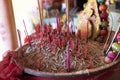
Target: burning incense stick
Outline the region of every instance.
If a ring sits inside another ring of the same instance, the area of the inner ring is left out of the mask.
[[[84,58],[86,59],[87,58],[88,48],[88,22],[87,20],[86,29],[86,41],[84,49]]]
[[[70,53],[69,49],[70,45],[70,42],[67,43],[66,56],[66,71],[69,72],[70,70]]]
[[[21,33],[19,29],[17,29],[18,36],[19,40],[20,48],[22,48],[22,44],[21,37]]]
[[[26,26],[24,19],[23,22],[25,29],[25,33],[28,40],[28,43],[30,46],[32,48],[30,40],[28,33]]]
[[[28,37],[28,33],[26,25],[24,19],[23,22],[25,29],[26,34]]]
[[[44,21],[43,14],[43,0],[37,0],[38,2],[38,6],[40,18],[40,24],[43,28]]]

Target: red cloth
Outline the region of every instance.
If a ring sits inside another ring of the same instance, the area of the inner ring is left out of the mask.
[[[114,71],[113,70],[108,72],[93,76],[78,78],[46,78],[31,76],[23,73],[23,68],[18,65],[14,59],[15,55],[15,52],[13,51],[7,51],[6,54],[3,59],[0,63],[0,80],[106,80],[104,79],[112,75]]]

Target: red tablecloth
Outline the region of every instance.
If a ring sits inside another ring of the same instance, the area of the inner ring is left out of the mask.
[[[0,80],[104,80],[108,77],[112,75],[114,72],[113,70],[109,71],[108,72],[93,76],[90,76],[82,78],[47,78],[37,77],[29,75],[23,73],[23,68],[18,65],[14,59],[15,55],[12,55],[16,52],[12,51],[7,51],[5,57],[4,55],[4,59],[0,62]]]

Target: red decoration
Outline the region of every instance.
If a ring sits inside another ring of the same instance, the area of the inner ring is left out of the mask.
[[[101,19],[103,19],[107,20],[108,16],[109,15],[105,12],[102,12],[100,15]]]
[[[24,40],[24,43],[28,43],[32,41],[33,39],[33,37],[31,36],[26,36]]]
[[[102,3],[99,7],[99,9],[101,12],[104,11],[104,13],[107,9],[107,5],[103,4]]]
[[[104,29],[100,31],[100,35],[102,36],[106,36],[108,34],[108,30]]]
[[[13,51],[8,51],[4,54],[6,54],[6,57],[5,55],[3,59],[0,63],[0,80],[19,80],[19,78],[18,77],[22,75],[22,71],[23,71],[22,67],[16,63],[14,59],[15,55],[14,56],[15,52]]]
[[[40,24],[36,24],[38,25],[35,25],[35,28],[36,34],[40,33]]]

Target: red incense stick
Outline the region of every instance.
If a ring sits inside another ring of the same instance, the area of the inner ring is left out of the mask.
[[[78,45],[78,56],[80,59],[81,51],[81,47],[82,46]]]
[[[93,64],[92,58],[91,60],[90,58],[89,66],[87,67],[92,68]]]
[[[31,44],[31,43],[28,33],[26,26],[24,19],[23,22],[25,29],[25,33],[28,40],[28,45],[29,43],[30,47],[32,47]]]
[[[72,51],[72,55],[74,53],[75,45],[75,44],[74,40],[71,40],[71,46],[70,46]]]
[[[88,50],[88,22],[87,20],[86,29],[86,41],[84,49],[84,58],[86,59],[87,58]]]
[[[20,48],[22,48],[22,44],[21,37],[21,33],[19,29],[17,29],[18,36],[19,40]]]
[[[70,55],[69,51],[67,51],[66,56],[66,71],[69,72],[70,70]]]

